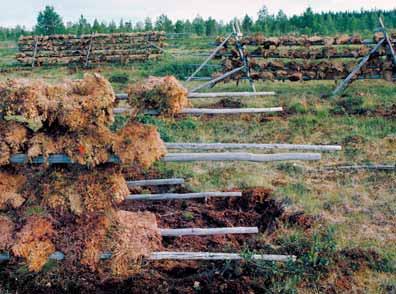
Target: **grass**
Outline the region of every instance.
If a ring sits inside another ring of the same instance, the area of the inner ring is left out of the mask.
[[[273,189],[275,197],[284,202],[288,208],[304,210],[306,214],[319,216],[319,223],[325,227],[329,225],[338,228],[331,234],[331,240],[324,240],[318,228],[317,239],[307,240],[297,228],[288,228],[288,233],[280,242],[301,248],[303,243],[313,247],[313,251],[308,251],[306,259],[299,270],[305,269],[305,261],[311,266],[326,263],[318,252],[331,250],[325,246],[336,246],[338,250],[356,247],[376,250],[389,261],[384,267],[396,262],[396,173],[372,173],[364,171],[350,174],[310,172],[326,165],[364,163],[383,163],[396,164],[396,117],[382,117],[378,111],[388,111],[396,105],[396,85],[383,81],[355,81],[342,97],[324,98],[323,94],[329,94],[335,86],[334,82],[324,81],[318,82],[312,81],[303,83],[277,82],[258,82],[257,91],[274,91],[278,93],[276,97],[242,98],[247,107],[268,107],[281,105],[286,109],[287,115],[191,117],[171,118],[140,116],[139,121],[157,126],[163,140],[169,142],[203,142],[333,144],[343,144],[343,151],[335,153],[324,153],[321,162],[275,163],[264,164],[242,163],[157,163],[155,167],[167,177],[174,176],[187,178],[187,186],[196,191],[225,190],[235,188],[262,186]],[[124,66],[108,65],[96,69],[112,81],[116,91],[124,91],[128,83],[138,81],[150,75],[174,74],[182,79],[194,70],[188,65],[204,60],[196,57],[179,57],[175,59],[169,56],[157,62]],[[17,77],[42,78],[52,82],[66,78],[80,78],[85,70],[54,67],[6,73],[0,76],[0,80]],[[371,266],[366,272],[355,273],[359,279],[373,285],[372,292],[396,288],[395,277]],[[274,280],[272,285],[274,292],[292,292],[299,287],[299,274],[286,277],[285,282]],[[208,49],[207,40],[192,40],[191,44],[178,39],[178,48],[171,51],[197,50]],[[234,83],[220,84],[206,91],[250,91],[248,83],[242,82],[238,88]],[[14,50],[0,46],[0,64],[5,65],[13,60]],[[218,100],[197,99],[192,103],[197,107],[209,106]],[[113,129],[121,127],[126,121],[118,117]],[[197,81],[185,85],[190,88],[197,86]],[[194,216],[186,212],[184,217],[188,219]],[[210,70],[203,75],[211,75]]]

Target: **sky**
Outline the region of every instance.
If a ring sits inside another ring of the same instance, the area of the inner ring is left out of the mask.
[[[196,0],[0,0],[0,26],[12,27],[18,24],[31,28],[35,23],[38,12],[48,5],[54,6],[61,15],[65,23],[69,21],[76,22],[82,13],[90,22],[95,18],[109,22],[114,19],[118,24],[119,20],[138,22],[147,17],[154,19],[162,14],[166,14],[172,19],[192,19],[198,15],[206,18],[210,16],[220,20],[228,21],[236,16],[240,18],[247,14],[256,18],[258,10],[265,4],[271,13],[276,13],[281,9],[288,15],[300,14],[309,6],[316,12],[325,11],[338,11],[368,9],[396,9],[396,0],[314,0]]]

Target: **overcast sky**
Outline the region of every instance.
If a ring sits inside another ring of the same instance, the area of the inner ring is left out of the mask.
[[[18,24],[24,25],[30,28],[35,24],[37,13],[47,5],[52,5],[61,15],[65,22],[77,20],[82,13],[90,22],[95,18],[107,21],[114,20],[118,23],[120,19],[136,21],[142,20],[148,16],[154,19],[159,15],[163,13],[174,19],[191,19],[199,14],[205,18],[210,16],[227,21],[235,17],[242,17],[246,14],[256,17],[258,10],[265,4],[269,9],[270,13],[275,13],[281,8],[289,15],[300,14],[309,6],[315,11],[358,10],[362,8],[369,9],[375,8],[382,9],[391,9],[396,8],[396,0],[284,0],[172,0],[0,0],[0,26],[14,26]]]

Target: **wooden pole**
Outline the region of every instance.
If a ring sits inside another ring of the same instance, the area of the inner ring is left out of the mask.
[[[395,51],[393,47],[393,45],[390,39],[389,40],[389,35],[387,33],[382,17],[379,18],[380,25],[382,29],[384,36],[385,40],[386,38],[387,44],[388,46],[392,56],[394,65],[396,66],[396,56]]]
[[[148,186],[155,186],[174,185],[180,185],[184,184],[184,179],[180,178],[174,178],[172,179],[161,179],[145,180],[131,181],[127,181],[127,185],[131,188],[131,187]]]
[[[192,78],[195,77],[196,74],[216,55],[218,51],[222,49],[224,45],[225,45],[232,36],[234,34],[230,34],[208,57],[196,70],[187,80],[187,82],[191,81]]]
[[[170,237],[191,236],[206,236],[215,235],[238,234],[257,234],[259,231],[257,227],[230,227],[226,228],[197,228],[175,229],[160,229],[160,232],[163,237]]]
[[[203,84],[197,87],[190,91],[191,92],[195,92],[206,87],[209,87],[213,85],[238,72],[244,69],[244,66],[233,69],[229,72],[226,73],[221,76]]]
[[[227,153],[183,153],[169,154],[164,157],[162,161],[169,162],[182,162],[205,161],[236,161],[259,162],[288,161],[293,160],[301,160],[306,161],[321,160],[321,154],[313,153],[291,153],[269,154],[261,154],[239,153],[233,153],[229,152]]]
[[[223,198],[232,197],[241,197],[243,193],[239,192],[203,192],[199,193],[191,193],[179,194],[175,193],[155,194],[135,194],[127,196],[124,200],[135,201],[156,201],[177,200],[183,200],[196,199],[214,197],[225,197]]]
[[[231,108],[219,109],[197,108],[185,108],[180,111],[179,114],[198,115],[206,115],[237,114],[261,113],[267,113],[282,112],[284,108],[280,107],[274,107],[272,108]],[[129,108],[125,108],[121,107],[122,108],[114,108],[113,111],[114,114],[120,114],[129,112],[133,109]],[[156,110],[145,111],[145,114],[150,115],[158,115],[161,113]]]
[[[239,153],[228,152],[224,153],[169,153],[164,157],[161,160],[165,162],[182,162],[205,161],[237,161],[260,162],[284,161],[295,160],[305,160],[309,161],[321,159],[321,154],[315,153],[291,153],[269,154],[261,154]],[[35,157],[29,160],[28,156],[25,154],[15,154],[10,157],[10,164],[42,164],[46,163],[51,164],[74,164],[74,161],[64,154],[57,154],[49,155],[47,159],[42,156]],[[112,154],[109,158],[108,163],[113,163],[118,164],[122,163],[118,157]]]
[[[219,93],[190,93],[188,94],[188,98],[192,99],[207,98],[212,98],[233,97],[252,97],[269,96],[273,96],[277,94],[274,92],[231,92],[227,93],[225,92],[221,92]]]
[[[385,42],[385,38],[378,42],[378,43],[370,52],[368,55],[363,58],[360,62],[352,71],[347,77],[347,78],[342,81],[333,92],[333,96],[335,96],[339,94],[339,92],[343,91],[347,86],[353,78],[360,70],[366,62],[370,59],[371,55],[375,53],[383,44]]]
[[[244,258],[242,255],[233,253],[221,253],[199,252],[153,252],[148,258],[148,260],[243,260]],[[297,257],[288,255],[264,255],[257,254],[250,256],[251,259],[258,260],[280,262],[295,261]]]
[[[92,49],[93,39],[95,34],[93,32],[91,35],[90,42],[86,57],[85,63],[85,67],[88,67],[90,54]]]
[[[37,54],[38,42],[38,38],[39,37],[35,36],[35,43],[33,56],[32,61],[32,68],[36,67],[35,66],[35,59]]]
[[[224,92],[220,92],[218,93],[190,93],[188,94],[188,98],[192,99],[209,98],[214,98],[233,97],[258,97],[271,96],[275,96],[277,92],[228,92],[230,93]],[[116,99],[119,100],[127,100],[128,98],[128,94],[126,93],[120,93],[116,94]]]
[[[389,171],[395,171],[396,169],[396,165],[352,165],[350,166],[332,166],[323,168],[322,170],[326,171],[339,170],[370,170]]]
[[[245,259],[242,255],[235,253],[221,253],[199,252],[152,252],[147,258],[147,260],[241,260]],[[296,256],[290,255],[276,255],[254,254],[245,258],[247,259],[267,261],[280,262],[296,261]],[[61,252],[54,252],[49,258],[49,260],[61,261],[65,259],[65,255]],[[112,252],[106,252],[101,254],[100,259],[105,260],[112,258]],[[0,261],[7,261],[11,259],[9,253],[0,254]]]
[[[196,108],[185,108],[180,112],[183,114],[199,115],[212,114],[218,114],[216,115],[225,114],[241,114],[248,113],[246,114],[253,113],[267,113],[282,112],[284,108],[280,107],[275,107],[271,108],[238,108],[218,109]]]
[[[304,145],[282,144],[247,144],[225,143],[166,143],[166,147],[169,149],[207,150],[213,150],[236,149],[265,149],[263,150],[271,149],[294,150],[301,150],[324,151],[338,151],[342,150],[342,146],[332,145]]]

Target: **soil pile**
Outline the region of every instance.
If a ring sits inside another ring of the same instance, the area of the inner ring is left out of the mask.
[[[188,96],[188,92],[174,76],[167,76],[165,77],[150,77],[141,83],[130,86],[128,90],[129,98],[129,104],[139,112],[146,110],[153,110],[158,111],[163,114],[172,115],[179,113],[183,108],[189,105]]]

